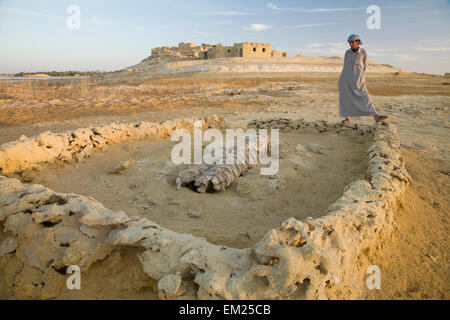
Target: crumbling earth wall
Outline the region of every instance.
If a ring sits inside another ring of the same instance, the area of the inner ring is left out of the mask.
[[[75,264],[80,266],[83,272],[89,272],[89,267],[93,262],[106,257],[118,246],[133,246],[144,250],[138,255],[144,271],[149,277],[158,281],[158,293],[161,298],[172,299],[183,294],[185,288],[195,283],[198,299],[327,299],[327,290],[338,283],[354,257],[376,240],[379,233],[391,231],[394,207],[411,179],[405,169],[395,128],[388,123],[378,123],[376,127],[351,125],[337,130],[373,135],[374,142],[367,152],[368,159],[367,180],[359,180],[348,185],[342,196],[330,206],[323,217],[301,221],[291,218],[267,232],[263,239],[251,248],[237,249],[209,243],[205,239],[174,232],[144,218],[131,218],[123,212],[110,210],[91,198],[74,194],[58,193],[42,186],[24,184],[17,180],[0,176],[0,223],[6,233],[0,245],[0,257],[14,253],[21,263],[37,268],[44,279],[48,272]],[[3,174],[32,168],[46,161],[78,161],[103,145],[135,138],[142,139],[156,135],[168,136],[173,128],[193,125],[193,121],[181,120],[164,124],[113,125],[89,129],[80,129],[68,134],[44,134],[35,139],[23,139],[0,147],[0,164]],[[252,121],[249,126],[295,130],[316,130],[323,132],[340,126],[323,121],[309,122],[303,120],[276,119],[268,121]],[[204,120],[211,125],[221,126],[220,118]],[[34,155],[32,150],[39,150],[46,155]]]

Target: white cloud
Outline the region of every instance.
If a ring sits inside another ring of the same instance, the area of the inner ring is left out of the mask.
[[[312,48],[303,50],[302,53],[310,53],[323,55],[328,56],[343,56],[345,52],[346,48],[340,49],[341,48],[331,47],[323,47],[321,48]]]
[[[323,26],[334,25],[329,23],[325,23],[323,24],[305,24],[299,25],[285,26],[281,26],[277,28],[279,29],[292,29],[303,28],[310,27]]]
[[[394,54],[389,56],[395,61],[408,61],[406,62],[419,61],[424,59],[419,56],[411,54],[402,54],[398,53],[400,54]]]
[[[150,31],[154,30],[167,29],[179,28],[181,27],[177,25],[168,24],[164,25],[160,25],[148,26],[143,26],[133,25],[132,24],[131,29],[138,31]]]
[[[267,6],[272,9],[277,10],[279,10],[279,7],[276,5],[270,2],[266,4],[268,5]]]
[[[31,11],[19,9],[11,8],[0,8],[0,12],[6,12],[19,14],[23,15],[27,15],[39,17],[49,18],[54,19],[58,19],[62,20],[66,19],[66,17],[60,16],[55,15],[41,12]]]
[[[272,28],[273,26],[274,25],[260,24],[251,24],[249,25],[243,26],[244,29],[248,31],[253,31],[257,32],[267,30]]]
[[[199,35],[206,36],[220,36],[220,34],[216,33],[209,33],[201,31],[193,30],[192,32]]]
[[[308,48],[329,48],[331,50],[337,50],[335,49],[341,50],[345,50],[349,47],[348,46],[345,42],[339,42],[337,43],[312,43],[307,45]],[[328,49],[324,49],[326,50]]]
[[[358,8],[323,8],[307,9],[303,9],[302,12],[329,12],[346,11],[355,11],[366,10],[366,8],[360,7]]]
[[[301,7],[297,7],[281,8],[271,2],[269,2],[266,6],[274,10],[281,11],[302,12],[310,13],[315,12],[328,12],[347,11],[355,11],[366,10],[366,8],[364,7],[348,8],[318,8],[308,9]]]
[[[405,49],[407,50],[399,50],[396,52],[380,50],[376,50],[368,52],[369,59],[372,57],[386,57],[393,60],[394,61],[402,61],[407,62],[418,61],[422,59],[424,59],[418,55],[416,55],[409,53],[409,50]]]
[[[312,43],[307,45],[306,48],[302,49],[300,52],[304,53],[317,54],[329,56],[331,55],[334,56],[343,56],[345,52],[348,48],[348,44],[344,42],[340,42],[336,43]]]
[[[208,12],[200,14],[203,15],[211,15],[232,16],[252,15],[255,15],[255,13],[240,11],[215,11],[211,12]]]
[[[337,56],[343,56],[345,51],[348,49],[348,45],[345,43],[331,43],[321,44],[314,43],[307,45],[307,47],[300,52],[304,53],[313,54],[318,54],[328,56],[332,55]],[[421,55],[412,54],[408,49],[395,51],[379,49],[380,50],[373,50],[368,51],[369,59],[376,58],[388,58],[393,61],[400,61],[409,62],[418,61],[422,59]]]
[[[101,24],[105,25],[109,24],[113,24],[114,22],[113,20],[102,18],[100,18],[96,16],[92,16],[90,21],[91,23],[100,25]]]
[[[232,21],[228,20],[224,20],[222,21],[218,21],[217,24],[220,25],[228,25],[233,23]]]
[[[413,49],[417,51],[428,52],[445,52],[450,51],[450,48],[448,47],[431,47],[425,46],[427,47],[414,47]]]
[[[316,48],[324,46],[324,44],[316,43],[312,43],[308,45],[307,46],[307,47],[312,48]]]

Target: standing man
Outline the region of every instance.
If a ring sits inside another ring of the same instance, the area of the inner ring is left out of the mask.
[[[365,72],[367,68],[368,61],[365,49],[361,48],[362,43],[359,35],[353,34],[348,37],[348,41],[350,48],[345,52],[344,65],[338,82],[339,92],[339,108],[340,116],[345,118],[342,122],[343,125],[350,123],[350,117],[369,116],[373,116],[375,121],[378,122],[387,118],[387,116],[378,114],[371,100],[365,84]]]

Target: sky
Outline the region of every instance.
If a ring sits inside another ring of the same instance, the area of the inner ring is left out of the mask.
[[[442,74],[450,71],[450,0],[299,0],[295,1],[281,0],[226,0],[213,1],[179,0],[0,0],[0,74],[5,73],[76,70],[81,71],[99,70],[104,71],[118,70],[135,64],[149,56],[152,47],[176,45],[180,42],[188,42],[230,45],[240,42],[260,42],[271,43],[274,49],[288,52],[289,57],[299,54],[315,56],[343,56],[348,46],[346,40],[351,33],[359,34],[370,59],[383,64],[389,64],[409,71]],[[69,9],[74,6],[79,9],[79,29],[76,23],[77,12]],[[379,15],[367,8],[373,5],[379,7]]]

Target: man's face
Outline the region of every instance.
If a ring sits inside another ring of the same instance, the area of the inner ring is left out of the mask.
[[[352,49],[357,49],[358,47],[358,40],[351,40],[353,41],[349,41],[349,44]]]

